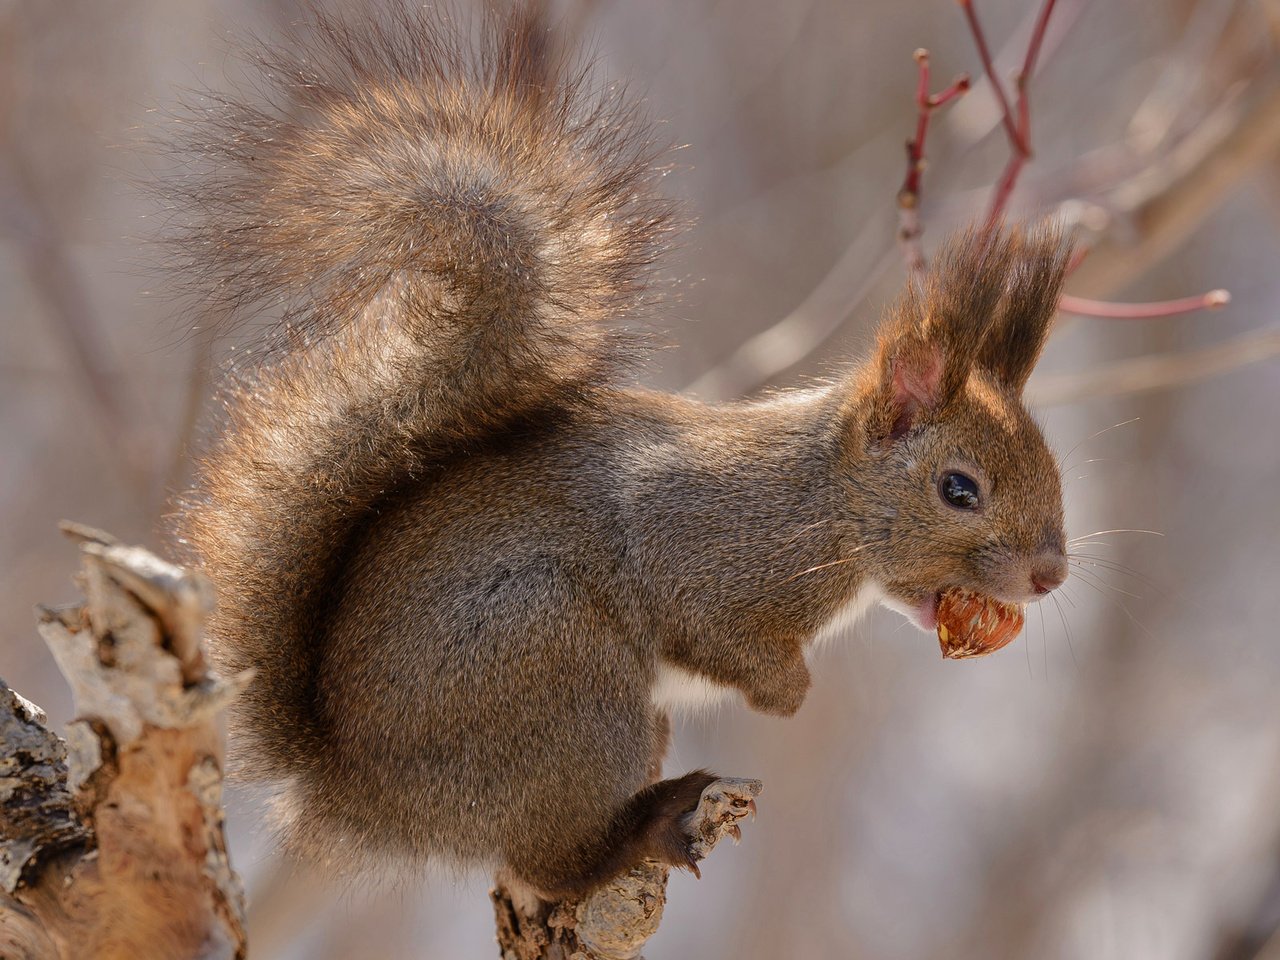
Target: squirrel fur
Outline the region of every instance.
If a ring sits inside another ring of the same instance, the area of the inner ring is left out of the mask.
[[[470,33],[440,14],[398,8],[343,21],[318,13],[311,31],[264,62],[273,103],[220,98],[196,122],[192,143],[209,168],[192,188],[188,270],[212,301],[278,317],[275,337],[230,373],[221,396],[226,419],[176,517],[181,541],[214,581],[220,599],[209,630],[223,668],[257,672],[233,714],[233,751],[244,773],[282,782],[285,839],[307,856],[340,846],[345,859],[497,863],[546,898],[580,894],[646,857],[691,867],[685,819],[714,775],[701,771],[656,783],[673,695],[688,687],[740,692],[751,708],[784,717],[799,709],[810,683],[806,649],[835,618],[879,598],[929,630],[939,591],[961,585],[1014,603],[1029,600],[1066,577],[1059,467],[1020,396],[1051,325],[1069,248],[1054,228],[971,231],[949,241],[927,278],[887,312],[873,358],[823,386],[722,406],[632,386],[628,371],[641,352],[632,330],[652,300],[651,267],[667,243],[671,208],[654,191],[661,151],[634,107],[593,83],[552,41],[539,3],[525,3]],[[974,478],[982,506],[960,511],[938,495],[948,470]]]

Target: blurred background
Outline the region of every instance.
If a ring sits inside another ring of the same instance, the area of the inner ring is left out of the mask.
[[[1077,221],[1093,250],[1067,286],[1071,294],[1130,302],[1178,298],[1225,286],[1234,297],[1226,309],[1155,319],[1063,318],[1031,387],[1053,443],[1067,458],[1069,535],[1083,537],[1061,600],[1031,610],[1025,635],[998,655],[975,662],[942,662],[934,641],[879,611],[821,657],[811,697],[795,719],[769,720],[738,706],[679,721],[669,770],[706,766],[766,781],[760,814],[740,847],[716,852],[698,882],[678,874],[650,957],[1033,958],[1280,959],[1280,549],[1280,325],[1280,4],[1272,0],[1058,0],[1031,88],[1034,155],[1011,202],[1014,213],[1056,212]],[[70,717],[69,693],[32,626],[31,605],[73,599],[74,549],[55,530],[65,516],[156,547],[166,495],[182,486],[218,361],[230,343],[198,337],[148,265],[154,206],[142,189],[175,162],[143,147],[182,88],[217,87],[239,72],[228,37],[279,32],[301,9],[289,0],[0,0],[0,674],[49,711],[55,729]],[[936,89],[968,70],[975,89],[934,117],[921,208],[925,249],[984,209],[1009,149],[961,8],[952,0],[568,0],[558,5],[568,30],[594,42],[605,75],[627,81],[682,149],[668,184],[698,220],[666,267],[680,294],[661,321],[671,343],[651,370],[653,383],[723,399],[803,381],[866,349],[879,310],[905,282],[895,202],[915,121],[916,47],[931,50]],[[253,955],[271,958],[473,958],[496,954],[485,875],[443,873],[394,893],[329,889],[276,856],[256,797],[233,788],[228,799],[234,861],[248,885]],[[978,0],[977,7],[1002,77],[1021,61],[1039,4]]]

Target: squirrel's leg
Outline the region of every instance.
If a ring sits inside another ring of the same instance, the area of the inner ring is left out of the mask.
[[[678,650],[663,650],[663,658],[693,673],[705,676],[719,684],[741,690],[751,708],[771,715],[790,716],[799,709],[811,684],[811,678],[799,642],[791,638],[723,636],[705,635]]]
[[[650,760],[648,775],[648,783],[657,783],[661,778],[664,761],[671,742],[671,727],[669,715],[666,711],[658,711],[654,725],[654,745]]]
[[[701,770],[663,781],[662,767],[671,742],[671,726],[668,712],[659,710],[653,718],[653,745],[648,768],[649,785],[631,797],[614,817],[604,838],[597,846],[594,861],[589,857],[560,877],[554,887],[559,891],[569,890],[580,892],[649,858],[697,872],[698,852],[688,824],[697,811],[709,786],[720,781],[713,775]],[[755,807],[748,798],[737,798],[730,786],[728,800],[716,799],[726,806],[726,813],[736,819]]]
[[[537,891],[544,899],[555,900],[580,895],[647,859],[699,873],[698,862],[703,854],[702,840],[692,826],[698,813],[711,814],[712,821],[732,822],[746,816],[755,809],[752,793],[739,786],[745,782],[722,778],[701,769],[681,776],[653,783],[634,794],[614,813],[604,834],[589,844],[577,847],[570,856],[556,858],[556,862],[523,863],[521,856],[510,858],[507,866],[512,875]]]

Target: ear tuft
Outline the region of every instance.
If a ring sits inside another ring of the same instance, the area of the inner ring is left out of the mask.
[[[960,396],[974,368],[987,372],[1002,388],[1020,394],[1047,338],[1059,298],[1072,248],[1060,226],[1048,223],[1026,229],[1018,227],[987,230],[975,227],[951,237],[939,252],[920,289],[911,283],[882,326],[879,335],[876,405],[871,427],[878,440],[893,440],[905,434],[920,419],[938,411]]]
[[[988,234],[974,227],[950,238],[935,258],[934,267],[924,279],[922,290],[910,285],[881,328],[879,339],[880,409],[875,429],[881,439],[897,439],[922,417],[943,408],[962,392],[995,319],[1009,276],[1011,255],[1016,245],[999,232]]]
[[[1060,225],[1049,222],[1013,232],[1010,239],[1016,244],[1000,312],[986,337],[978,358],[978,365],[990,373],[997,382],[1015,394],[1021,394],[1049,336],[1073,248]]]

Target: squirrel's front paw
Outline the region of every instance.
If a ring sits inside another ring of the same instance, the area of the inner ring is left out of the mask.
[[[785,668],[763,678],[764,682],[754,683],[744,691],[749,707],[763,713],[779,716],[791,716],[798,710],[805,698],[811,683],[810,674],[802,658],[797,657],[793,664],[788,664]]]

